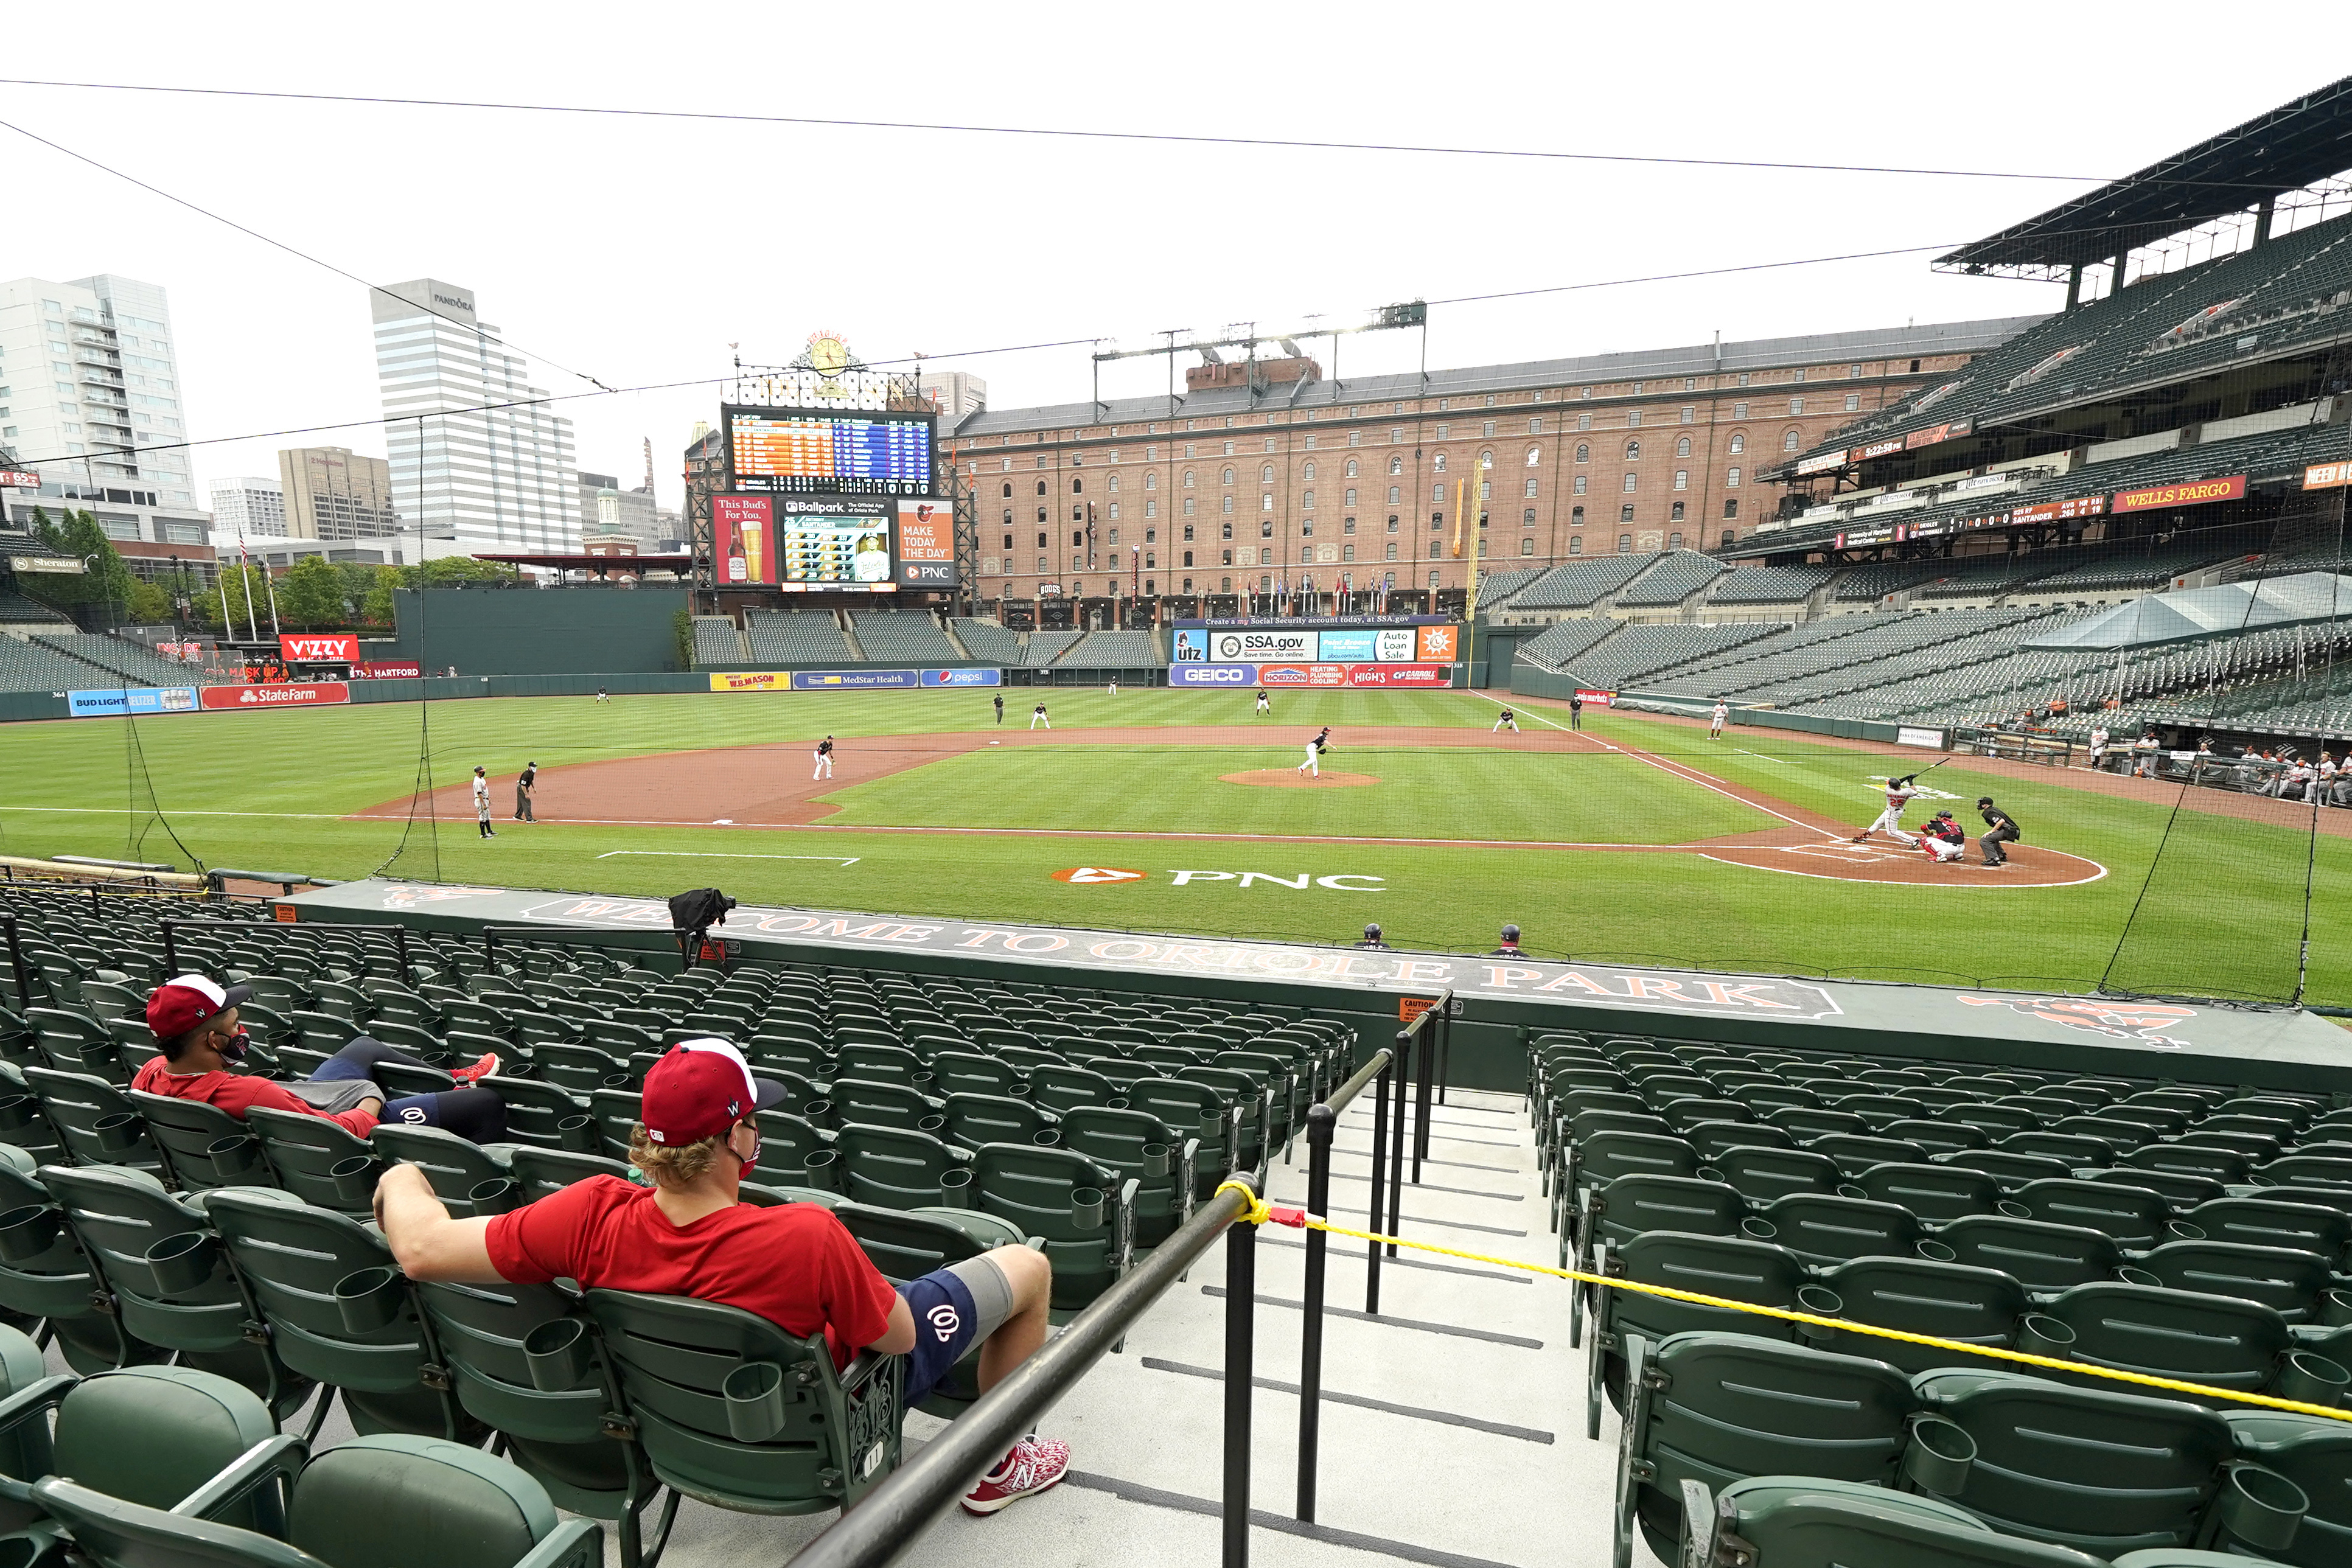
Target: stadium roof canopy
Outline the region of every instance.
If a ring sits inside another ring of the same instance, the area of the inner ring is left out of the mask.
[[[2118,652],[2268,627],[2338,619],[2352,612],[2352,578],[2315,571],[2258,581],[2251,580],[2191,591],[2147,595],[2126,602],[2101,615],[2045,632],[2021,644],[2027,651]]]
[[[2352,77],[2346,77],[2070,202],[1936,259],[1937,269],[1983,272],[2011,268],[2058,268],[2102,262],[2139,246],[2352,168]]]

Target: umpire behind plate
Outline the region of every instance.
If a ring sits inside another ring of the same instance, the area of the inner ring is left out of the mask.
[[[1996,806],[1991,797],[1980,797],[1976,803],[1988,830],[1979,840],[1983,856],[1983,865],[1988,868],[2004,866],[2009,862],[2001,845],[2021,840],[2022,834],[2014,821],[2006,811]]]

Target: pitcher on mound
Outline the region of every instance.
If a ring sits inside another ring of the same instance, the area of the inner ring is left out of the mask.
[[[1312,778],[1319,778],[1319,758],[1328,744],[1329,727],[1326,726],[1315,737],[1306,743],[1304,759],[1295,771],[1307,774]]]

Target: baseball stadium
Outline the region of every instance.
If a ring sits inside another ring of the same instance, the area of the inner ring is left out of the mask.
[[[1291,342],[1248,337],[1163,396],[961,413],[842,348],[736,376],[685,456],[690,538],[674,556],[506,556],[389,592],[389,617],[281,632],[268,568],[222,572],[217,631],[131,622],[93,585],[110,570],[10,495],[0,545],[0,1552],[37,1563],[1179,1563],[1736,1568],[2330,1568],[2352,1561],[2352,78],[1941,256],[1939,269],[2066,284],[2051,314],[1330,381]],[[722,1205],[793,1248],[821,1226],[881,1294],[803,1321],[600,1254],[580,1195],[647,1212],[711,1181],[688,1154],[734,1164]],[[388,1557],[353,1522],[367,1493],[415,1501],[418,1537]],[[1111,523],[1171,497],[1150,566]],[[1299,550],[1228,545],[1239,514]],[[1084,559],[1039,580],[1049,529]]]

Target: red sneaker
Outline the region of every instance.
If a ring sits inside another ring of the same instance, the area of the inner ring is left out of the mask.
[[[496,1052],[485,1054],[468,1066],[450,1070],[452,1078],[461,1086],[473,1084],[481,1079],[498,1072],[501,1063],[500,1056]]]
[[[1020,1498],[1045,1490],[1059,1482],[1066,1473],[1070,1451],[1066,1442],[1031,1436],[1018,1441],[1002,1462],[961,1500],[965,1511],[981,1516],[1000,1511]]]

